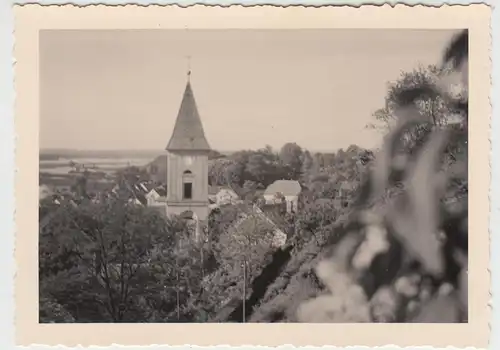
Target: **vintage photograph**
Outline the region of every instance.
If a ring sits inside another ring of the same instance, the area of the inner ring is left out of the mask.
[[[39,260],[39,323],[468,323],[468,58],[469,38],[467,29],[374,29],[180,29],[80,30],[52,29],[39,31]]]
[[[490,7],[479,5],[434,7],[397,5],[349,7],[203,6],[16,6],[15,11],[15,253],[15,336],[17,345],[76,346],[247,346],[382,346],[487,347],[490,334],[490,182],[491,64]]]

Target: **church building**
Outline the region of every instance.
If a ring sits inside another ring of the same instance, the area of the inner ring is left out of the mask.
[[[194,219],[205,220],[209,215],[208,188],[208,155],[210,151],[210,147],[205,136],[203,126],[197,108],[188,73],[188,80],[170,141],[166,147],[167,155],[167,215],[177,215],[190,216]]]

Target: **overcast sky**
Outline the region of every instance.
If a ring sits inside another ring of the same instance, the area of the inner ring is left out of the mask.
[[[410,70],[420,64],[437,64],[444,47],[454,32],[431,30],[328,30],[173,30],[43,31],[40,36],[40,148],[163,150],[169,140],[185,86],[188,63],[187,56],[191,56],[191,82],[207,138],[213,149],[223,150],[254,149],[269,145],[279,147],[290,140],[310,150],[333,150],[355,144],[370,148],[378,144],[380,135],[363,127],[372,120],[372,113],[383,105],[388,82],[397,78],[402,70]]]

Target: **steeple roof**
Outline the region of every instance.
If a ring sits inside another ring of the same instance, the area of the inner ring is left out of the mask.
[[[171,138],[167,146],[166,150],[172,151],[179,150],[190,150],[209,151],[210,147],[205,137],[202,123],[199,115],[191,86],[190,81],[188,80],[183,97],[176,121]]]

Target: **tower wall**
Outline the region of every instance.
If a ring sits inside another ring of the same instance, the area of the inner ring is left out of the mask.
[[[208,215],[208,157],[207,152],[191,150],[183,151],[169,151],[167,154],[167,214],[173,214],[178,215],[188,210],[194,211],[201,220],[205,220]],[[185,178],[189,178],[189,182],[192,183],[192,195],[190,199],[183,198],[183,189]],[[183,175],[187,171],[191,173],[187,175]]]

